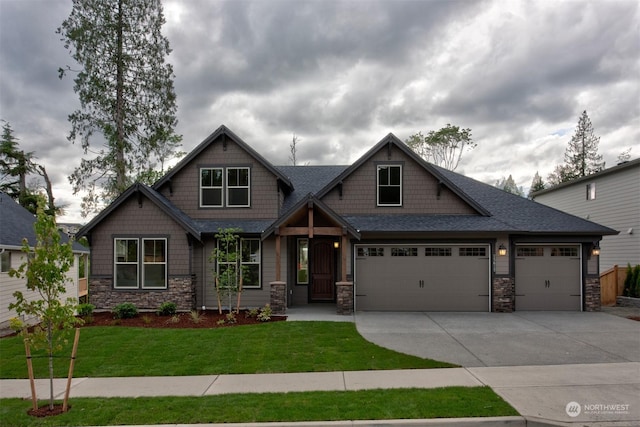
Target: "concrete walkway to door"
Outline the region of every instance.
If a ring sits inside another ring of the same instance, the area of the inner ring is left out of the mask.
[[[640,322],[601,312],[529,312],[495,313],[377,312],[357,312],[355,316],[356,325],[360,334],[368,340],[381,346],[412,355],[453,363],[466,367],[486,367],[640,362]]]

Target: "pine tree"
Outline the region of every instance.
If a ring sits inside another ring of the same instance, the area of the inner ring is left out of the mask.
[[[79,96],[81,107],[70,115],[71,130],[68,139],[72,142],[80,141],[85,154],[96,153],[92,158],[84,158],[69,178],[75,192],[88,191],[83,198],[83,214],[98,210],[101,202],[110,202],[136,180],[149,181],[158,176],[152,170],[174,156],[182,138],[173,132],[176,125],[176,99],[173,83],[173,67],[164,60],[170,52],[169,42],[160,31],[165,21],[160,0],[73,0],[73,7],[70,15],[57,31],[72,57],[81,67],[74,80],[74,90]],[[97,144],[102,144],[101,148],[91,147],[95,133],[99,133]],[[71,66],[59,70],[61,78],[71,71]]]
[[[513,178],[511,174],[508,178],[504,178],[504,177],[496,182],[495,186],[507,192],[524,197],[524,192],[522,187],[518,187]]]
[[[542,190],[546,188],[544,183],[537,170],[532,180],[531,186],[528,195],[529,199],[531,196],[534,192]]]
[[[602,156],[598,154],[598,149],[599,137],[595,136],[592,124],[585,109],[580,117],[576,130],[565,152],[565,163],[568,168],[566,176],[562,182],[586,176],[600,171],[604,169],[605,164],[602,160]]]

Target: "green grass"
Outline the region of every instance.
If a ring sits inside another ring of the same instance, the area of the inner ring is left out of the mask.
[[[109,327],[82,327],[74,373],[74,377],[157,376],[300,372],[433,368],[451,367],[455,365],[403,354],[380,347],[367,341],[359,335],[353,323],[343,322],[274,322],[265,324],[209,329],[168,329]],[[0,340],[0,378],[27,378],[24,346],[21,337],[8,337]],[[70,349],[66,348],[54,362],[55,377],[67,377]],[[47,363],[44,351],[33,351],[36,378],[48,378]]]
[[[98,399],[76,398],[71,400],[71,411],[58,416],[40,419],[31,417],[26,414],[31,402],[19,399],[0,399],[0,425],[16,427],[29,426],[51,426],[163,424],[224,423],[241,422],[365,420],[478,417],[519,415],[488,387],[450,387],[438,389],[402,389],[332,392],[281,393],[257,394],[234,394],[218,396],[191,397],[142,398],[130,399],[118,398]]]

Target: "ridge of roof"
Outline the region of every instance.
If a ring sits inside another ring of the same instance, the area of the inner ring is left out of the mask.
[[[321,198],[334,188],[340,182],[352,173],[386,145],[393,145],[402,151],[406,155],[411,158],[434,176],[455,194],[468,204],[481,215],[486,216],[490,215],[489,211],[466,193],[453,182],[451,181],[430,163],[427,162],[423,159],[392,133],[389,133],[355,162],[346,169],[317,193],[317,197]]]
[[[293,191],[293,185],[289,179],[267,160],[228,128],[224,125],[223,124],[207,137],[186,156],[181,160],[152,186],[153,189],[157,190],[163,185],[170,181],[172,177],[195,158],[199,154],[213,143],[221,136],[229,137],[237,144],[241,147],[278,178],[282,184],[286,186],[289,191]]]
[[[0,192],[0,218],[2,222],[0,229],[0,246],[21,250],[25,237],[32,247],[37,241],[37,237],[33,227],[37,217],[20,205],[13,199],[3,192]],[[73,252],[84,252],[88,253],[89,249],[85,247],[76,241],[73,241]],[[68,242],[71,238],[65,233],[60,230],[61,240],[64,243]]]
[[[89,223],[82,227],[76,234],[79,237],[85,236],[98,224],[111,213],[132,196],[137,193],[142,193],[157,206],[184,228],[188,232],[199,240],[201,240],[201,232],[192,219],[169,201],[161,194],[154,189],[142,183],[134,183],[113,202],[92,219]]]

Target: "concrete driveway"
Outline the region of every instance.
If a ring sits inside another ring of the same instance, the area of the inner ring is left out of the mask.
[[[578,364],[632,362],[640,362],[640,322],[600,312],[527,312],[505,313],[367,312],[356,312],[355,321],[359,333],[368,340],[381,346],[409,354],[457,364],[466,367],[479,367]]]

